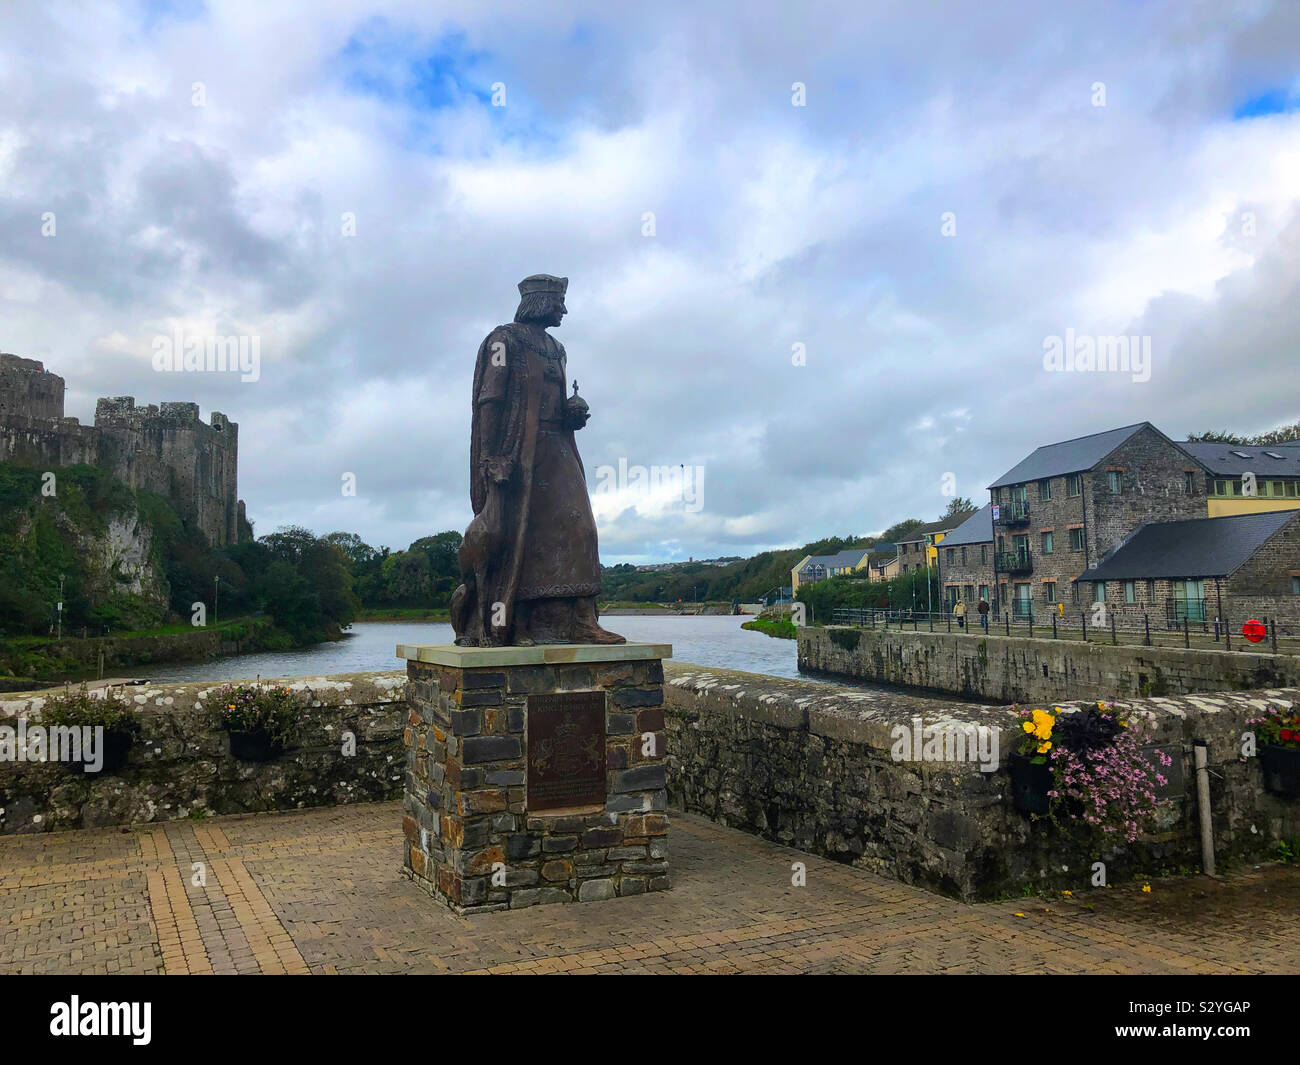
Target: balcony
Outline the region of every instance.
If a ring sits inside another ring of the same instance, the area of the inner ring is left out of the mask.
[[[999,515],[998,522],[1003,525],[1022,524],[1029,522],[1030,518],[1030,502],[1026,499],[1015,499],[999,505]]]
[[[1032,563],[1031,552],[1027,549],[994,552],[994,567],[996,571],[1015,574],[1032,571]]]

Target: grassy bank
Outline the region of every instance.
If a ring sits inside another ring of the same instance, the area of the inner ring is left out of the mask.
[[[181,624],[91,638],[23,636],[0,640],[0,690],[21,690],[34,682],[51,683],[97,677],[102,657],[105,676],[134,666],[206,659],[222,654],[285,650],[295,646],[291,636],[276,627],[269,617],[234,618],[202,629]]]
[[[772,637],[791,639],[796,639],[796,626],[790,620],[776,620],[760,618],[742,623],[741,628],[761,632]]]
[[[354,622],[392,622],[411,621],[450,622],[450,616],[446,608],[367,608],[363,607],[354,618]]]

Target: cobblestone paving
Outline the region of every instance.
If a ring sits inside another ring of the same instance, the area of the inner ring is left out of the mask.
[[[1029,899],[971,906],[775,845],[696,817],[674,815],[671,838],[673,890],[597,903],[548,906],[457,918],[401,876],[400,804],[386,803],[139,827],[0,838],[0,973],[700,972],[1293,973],[1300,969],[1300,939],[1294,936],[1294,915],[1300,911],[1300,868],[1270,866],[1215,882],[1200,878],[1153,882],[1150,894],[1133,884],[1051,900]],[[791,863],[806,863],[807,887],[791,887]],[[203,863],[207,885],[196,886],[194,863]]]

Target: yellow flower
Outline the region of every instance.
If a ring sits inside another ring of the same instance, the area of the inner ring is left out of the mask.
[[[1149,884],[1145,884],[1142,889],[1143,893],[1151,893],[1151,888]]]
[[[1063,890],[1062,894],[1068,897],[1072,897],[1072,891],[1068,890]]]
[[[1022,726],[1024,731],[1027,733],[1031,733],[1034,731],[1034,727],[1033,723],[1029,721],[1025,721]]]
[[[1040,743],[1037,749],[1037,753],[1042,754],[1046,754],[1053,746],[1050,741],[1045,741]]]

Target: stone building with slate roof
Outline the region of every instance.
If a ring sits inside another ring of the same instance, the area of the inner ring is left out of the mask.
[[[1086,587],[1087,601],[1105,603],[1108,615],[1115,612],[1119,625],[1141,625],[1141,614],[1147,614],[1153,626],[1181,627],[1184,621],[1199,626],[1220,617],[1236,631],[1244,620],[1277,618],[1280,634],[1300,632],[1300,509],[1168,522],[1143,523],[1107,557],[1080,575],[1079,584]]]
[[[1179,445],[1209,471],[1207,498],[1208,517],[1216,517],[1300,508],[1300,442],[1263,446],[1187,441]]]
[[[1097,565],[1136,528],[1146,522],[1201,518],[1207,513],[1207,469],[1203,463],[1148,422],[1140,423],[1040,447],[989,486],[993,505],[993,576],[999,602],[1019,616],[1044,613],[1060,602],[1075,611],[1081,601],[1075,583],[1087,569]]]
[[[938,548],[939,583],[943,590],[943,602],[949,608],[960,599],[966,602],[968,616],[982,596],[993,604],[993,559],[992,504],[988,503],[944,538]]]

